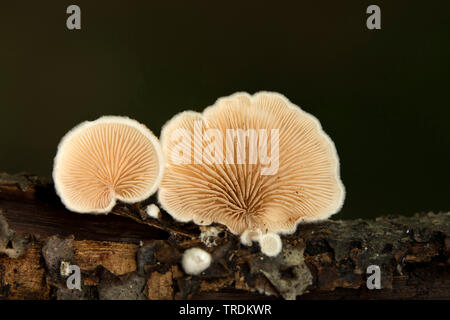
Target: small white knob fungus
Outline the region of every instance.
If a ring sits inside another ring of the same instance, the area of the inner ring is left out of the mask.
[[[164,164],[160,147],[159,141],[148,128],[136,121],[126,117],[106,116],[93,121],[84,122],[74,128],[65,135],[60,142],[54,162],[53,177],[56,191],[63,203],[69,210],[81,213],[108,213],[114,206],[117,200],[129,203],[141,201],[155,193],[161,180]]]
[[[203,249],[197,248],[192,248],[187,250],[183,253],[182,262],[182,266],[184,270],[187,274],[194,275],[198,275],[204,271],[210,266],[212,259],[211,255]]]
[[[278,255],[281,251],[282,247],[282,242],[279,235],[274,233],[270,233],[268,234],[262,235],[259,241],[260,242],[261,252],[270,257],[274,257]]]
[[[152,218],[157,219],[159,219],[160,215],[160,210],[158,206],[154,204],[151,204],[147,206],[146,211],[147,215]]]

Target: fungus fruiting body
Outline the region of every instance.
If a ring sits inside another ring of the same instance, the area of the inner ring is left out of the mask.
[[[210,266],[212,259],[211,255],[203,249],[197,248],[192,248],[187,250],[183,253],[182,262],[182,266],[184,270],[187,274],[194,275],[198,275],[204,271]]]
[[[260,245],[261,249],[261,252],[268,256],[273,257],[277,256],[281,251],[282,247],[282,242],[280,236],[277,234],[272,233],[268,233],[263,235],[262,235],[259,240]]]
[[[333,142],[323,130],[317,119],[290,102],[279,93],[261,92],[252,96],[245,93],[239,93],[220,99],[201,113],[189,111],[178,114],[163,127],[161,135],[162,150],[166,163],[165,171],[158,194],[159,201],[163,208],[176,219],[183,222],[192,221],[201,225],[207,225],[214,222],[226,225],[232,233],[241,235],[241,241],[248,245],[254,240],[260,241],[262,236],[269,233],[279,234],[295,232],[298,222],[322,220],[339,211],[343,203],[345,193],[339,171],[339,159]]]
[[[144,200],[154,193],[158,187],[161,179],[164,166],[159,141],[148,128],[136,121],[125,117],[111,116],[105,116],[93,121],[83,122],[71,130],[62,138],[54,161],[53,178],[57,193],[66,207],[70,210],[81,213],[106,213],[110,211],[118,200],[128,203],[132,203]]]
[[[147,215],[152,218],[157,219],[161,218],[160,217],[160,210],[158,206],[154,204],[151,204],[147,206],[146,211]]]
[[[240,235],[240,239],[241,243],[247,246],[251,246],[253,242],[254,241],[258,241],[260,240],[262,235],[262,231],[259,229],[254,230],[248,229],[247,229]]]

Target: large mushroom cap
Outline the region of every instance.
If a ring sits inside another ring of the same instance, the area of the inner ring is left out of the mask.
[[[111,116],[105,116],[91,122],[84,122],[74,128],[65,135],[59,144],[57,154],[54,161],[53,176],[56,190],[62,201],[69,210],[81,213],[107,213],[113,208],[117,199],[128,203],[132,203],[143,200],[155,193],[161,180],[163,168],[163,159],[158,139],[152,133],[148,128],[134,120],[125,117]]]
[[[158,195],[162,207],[176,219],[180,221],[193,221],[198,224],[209,224],[213,222],[224,224],[235,234],[241,234],[245,231],[269,233],[292,233],[299,222],[325,219],[340,210],[344,199],[344,188],[340,178],[338,156],[333,142],[322,129],[317,119],[291,103],[281,94],[267,92],[261,92],[252,96],[242,92],[219,100],[214,105],[206,109],[202,114],[190,111],[181,113],[169,121],[162,130],[161,142],[166,163],[165,171]],[[229,129],[253,130],[257,137],[259,155],[250,159],[250,150],[255,150],[249,139],[245,141],[246,162],[239,162],[237,155],[238,140],[231,140],[236,152],[226,147],[227,133]],[[270,164],[262,155],[274,155],[278,150],[278,157],[272,157],[272,170],[268,170]],[[196,133],[203,132],[203,140],[195,139]],[[261,149],[264,141],[268,141],[266,147]],[[227,163],[228,156],[235,161]],[[267,135],[258,136],[261,131]]]

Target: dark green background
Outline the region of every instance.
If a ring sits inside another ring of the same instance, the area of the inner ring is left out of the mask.
[[[288,3],[253,1],[166,1],[145,3],[141,1],[45,1],[3,1],[0,5],[0,171],[14,172],[25,171],[50,176],[57,144],[66,131],[83,120],[92,120],[104,114],[127,115],[144,123],[158,135],[162,124],[183,109],[200,110],[214,103],[216,98],[239,91],[255,92],[261,90],[277,91],[320,119],[325,130],[335,142],[341,159],[342,177],[347,189],[347,199],[339,218],[371,217],[388,214],[411,214],[417,211],[450,211],[450,114],[448,101],[450,66],[450,18],[443,1],[298,1]],[[365,25],[368,4],[379,4],[382,10],[382,31],[368,31]],[[66,30],[66,6],[77,3],[82,9],[82,31]]]

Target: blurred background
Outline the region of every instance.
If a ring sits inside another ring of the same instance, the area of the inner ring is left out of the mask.
[[[277,1],[221,1],[55,1],[44,0],[37,2],[1,2],[0,10],[0,171],[12,173],[24,171],[50,177],[58,140],[72,127],[85,120],[93,120],[102,115],[126,115],[146,124],[158,136],[161,126],[175,114],[186,109],[201,111],[220,97],[239,91],[255,92],[265,90],[280,92],[320,120],[325,130],[334,140],[341,159],[341,175],[347,190],[347,198],[342,211],[333,217],[338,219],[367,218],[390,214],[410,215],[416,212],[450,211],[450,132],[449,128],[450,20],[443,1],[295,1],[284,3]],[[381,7],[382,29],[373,31],[366,29],[366,7],[374,3]],[[71,31],[66,28],[66,9],[72,3],[81,7],[82,30]]]

